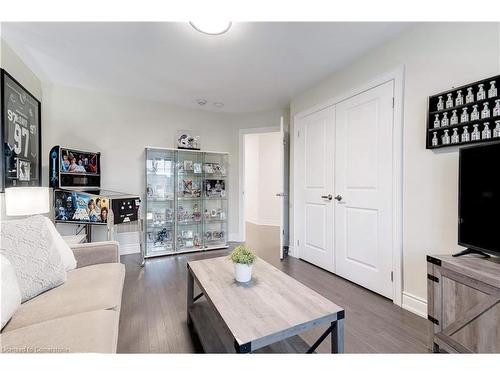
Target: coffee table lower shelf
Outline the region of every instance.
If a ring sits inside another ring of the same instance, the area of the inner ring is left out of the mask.
[[[205,299],[202,297],[190,307],[188,311],[191,321],[192,326],[196,332],[205,353],[236,353],[235,347],[231,337],[226,331],[226,329],[215,311]],[[252,353],[306,353],[311,346],[297,335],[284,340],[259,349]]]

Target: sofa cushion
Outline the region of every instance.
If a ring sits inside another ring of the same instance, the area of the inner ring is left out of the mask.
[[[0,228],[1,234],[0,249],[0,253],[9,259],[15,270],[21,292],[22,303],[36,296],[65,282],[66,278],[66,271],[64,267],[58,250],[49,231],[43,216],[38,215],[19,220],[5,221],[1,223]]]
[[[21,293],[14,268],[8,259],[1,254],[0,255],[0,313],[1,327],[2,329],[11,318],[19,307],[21,303]]]
[[[10,331],[33,324],[79,313],[102,309],[111,309],[119,311],[120,307],[125,271],[124,265],[120,263],[105,263],[76,269],[68,272],[66,283],[56,288],[52,289],[21,305],[4,329],[4,333]]]
[[[44,217],[47,228],[52,239],[53,244],[59,253],[61,260],[66,271],[69,271],[75,269],[77,265],[77,263],[73,252],[69,246],[59,233],[56,228],[54,224],[48,217]]]
[[[56,319],[32,325],[8,332],[0,334],[1,349],[2,353],[99,353],[115,353],[117,344],[119,313],[112,310],[98,310]]]

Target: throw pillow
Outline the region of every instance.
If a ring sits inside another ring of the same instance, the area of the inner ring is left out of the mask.
[[[66,281],[66,272],[60,256],[47,227],[44,217],[39,215],[20,220],[6,221],[1,224],[1,236],[0,253],[6,257],[14,267],[21,291],[22,303],[38,295],[43,292],[58,286]]]
[[[54,243],[61,257],[62,262],[66,271],[72,270],[76,268],[77,263],[73,252],[69,246],[59,233],[52,222],[48,217],[44,217],[47,227]]]
[[[7,258],[0,254],[0,310],[1,330],[14,314],[21,303],[21,294],[14,268]]]

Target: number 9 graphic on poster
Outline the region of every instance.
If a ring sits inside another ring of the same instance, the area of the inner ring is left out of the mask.
[[[24,149],[23,156],[26,157],[28,156],[29,140],[29,131],[26,127],[22,127],[18,124],[15,124],[14,135],[14,139],[15,143],[14,148],[14,152],[18,155],[22,154],[23,149],[22,144],[23,146],[23,136],[25,139],[25,145]]]
[[[23,156],[26,157],[28,156],[29,140],[29,131],[27,127],[22,127],[19,123],[19,116],[11,110],[8,110],[8,120],[14,123],[14,144],[13,151],[19,156],[23,151]],[[23,137],[25,138],[25,142],[24,153],[23,150]],[[20,119],[23,120],[25,119]]]

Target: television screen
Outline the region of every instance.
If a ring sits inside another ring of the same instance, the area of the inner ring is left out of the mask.
[[[491,253],[500,253],[500,171],[499,167],[500,157],[500,143],[490,144],[491,145],[464,148],[460,149],[459,166],[459,226],[458,241],[460,245],[473,249]]]
[[[97,153],[84,152],[73,150],[65,149],[61,148],[61,152],[60,169],[61,172],[78,173],[97,173]]]

